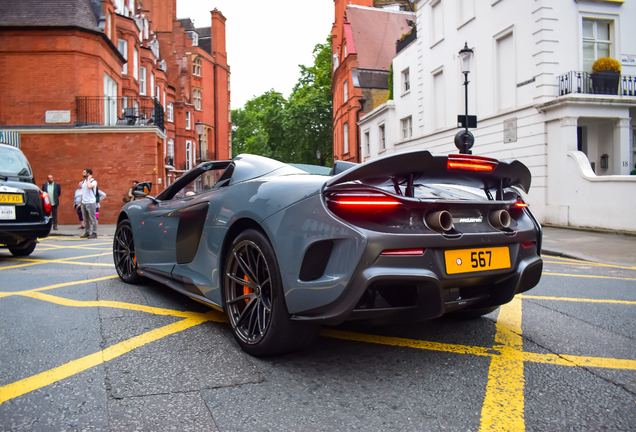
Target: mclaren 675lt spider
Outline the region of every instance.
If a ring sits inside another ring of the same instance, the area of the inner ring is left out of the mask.
[[[527,167],[517,160],[505,161],[469,155],[433,155],[426,150],[397,154],[361,164],[338,161],[330,168],[288,164],[255,155],[240,155],[231,161],[202,162],[155,197],[150,195],[151,183],[140,183],[133,192],[137,199],[125,205],[120,213],[113,246],[116,269],[123,282],[136,283],[143,277],[158,281],[183,294],[225,312],[238,343],[248,353],[258,356],[289,352],[311,343],[321,325],[336,325],[348,320],[364,320],[377,323],[429,320],[449,313],[472,318],[488,313],[539,283],[543,264],[540,256],[542,229],[521,196],[529,190],[532,177]]]

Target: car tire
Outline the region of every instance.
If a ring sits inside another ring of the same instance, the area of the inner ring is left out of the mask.
[[[35,240],[26,241],[19,245],[11,246],[8,248],[12,255],[17,257],[28,256],[33,252],[37,244],[37,240],[33,239]]]
[[[499,306],[491,306],[493,307],[480,308],[476,308],[472,309],[472,308],[465,309],[452,313],[453,317],[461,319],[475,319],[492,312],[499,308]]]
[[[316,337],[319,328],[316,324],[292,321],[286,306],[278,262],[272,246],[264,234],[254,229],[249,229],[238,235],[230,247],[226,256],[223,289],[225,311],[236,339],[243,350],[252,356],[269,356],[298,350],[310,344]]]
[[[137,272],[138,267],[136,260],[136,255],[132,227],[129,220],[123,219],[117,226],[113,243],[113,257],[117,273],[122,281],[130,284],[134,284],[140,281],[141,277]]]

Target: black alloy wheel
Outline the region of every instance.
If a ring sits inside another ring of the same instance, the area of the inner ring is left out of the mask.
[[[232,243],[225,261],[224,296],[225,310],[236,339],[243,350],[252,355],[259,356],[273,355],[300,349],[312,341],[317,334],[318,326],[291,320],[285,304],[279,268],[273,248],[266,237],[259,231],[250,229],[243,232]]]
[[[122,220],[118,225],[116,231],[113,244],[113,257],[118,275],[124,282],[132,284],[138,282],[141,278],[137,272],[137,266],[133,234],[131,225],[128,220]]]

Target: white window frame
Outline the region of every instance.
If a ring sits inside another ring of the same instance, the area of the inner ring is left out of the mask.
[[[609,56],[614,59],[615,55],[615,47],[613,39],[615,33],[616,25],[616,21],[609,17],[606,18],[583,16],[581,20],[581,66],[583,71],[588,72],[592,72],[592,65],[587,71],[585,68],[584,49],[584,45],[586,42],[594,44],[594,62],[599,58],[598,48],[599,44],[603,44],[609,46]],[[598,23],[609,24],[609,40],[598,39]],[[584,21],[590,21],[594,23],[593,32],[592,38],[584,36]]]
[[[410,83],[410,68],[405,68],[407,69],[403,70],[401,74],[402,78],[402,93],[403,95],[409,93],[411,88]]]
[[[196,110],[202,110],[202,89],[193,89],[193,93],[194,105]]]
[[[194,32],[189,32],[191,33],[191,37],[193,42],[192,41],[192,46],[198,46],[198,33]]]
[[[165,112],[166,109],[166,92],[164,89],[163,94],[163,106]]]
[[[364,133],[365,142],[366,156],[370,156],[370,134],[369,130],[366,130]]]
[[[137,80],[139,79],[139,54],[137,49],[135,47],[134,51],[133,60],[133,78]]]
[[[168,140],[168,150],[167,148],[168,153],[167,156],[174,158],[174,139],[170,138]],[[173,162],[174,164],[174,161]]]
[[[380,151],[382,151],[386,150],[386,136],[385,123],[378,125],[379,135],[379,147]]]
[[[430,46],[431,48],[439,43],[444,40],[444,25],[443,27],[444,19],[443,3],[442,0],[433,0],[430,4],[430,33],[431,41]],[[439,8],[440,17],[438,18],[435,17],[435,8]],[[440,29],[437,34],[436,29]]]
[[[190,111],[186,111],[185,121],[186,123],[186,130],[191,130],[191,113]]]
[[[459,29],[469,22],[475,18],[475,0],[457,0],[457,13],[458,25],[457,29]]]
[[[143,67],[140,67],[139,90],[140,95],[145,95],[147,94],[146,81],[147,75],[147,71],[146,67],[141,66]]]
[[[155,77],[153,72],[151,72],[151,76],[150,87],[151,92],[150,96],[154,98],[155,96]]]
[[[406,140],[412,138],[412,116],[407,116],[409,117],[406,117],[401,120],[402,140]]]
[[[347,102],[349,97],[348,96],[348,80],[345,80],[343,84],[344,104],[345,103]]]
[[[201,76],[202,65],[201,60],[201,56],[197,57],[193,60],[193,75],[197,76]]]
[[[128,44],[127,40],[123,39],[119,39],[118,42],[118,50],[126,60],[128,59]],[[127,61],[122,65],[122,74],[128,74],[128,65]]]
[[[347,46],[346,42],[343,46],[344,56],[345,59],[348,55]]]
[[[116,124],[118,119],[117,106],[117,82],[106,73],[104,73],[104,124],[112,126]]]
[[[174,120],[174,108],[172,102],[168,102],[167,107],[167,119],[169,122],[173,122]]]
[[[192,141],[188,140],[186,140],[186,170],[188,170],[192,169]]]
[[[349,153],[349,149],[348,132],[349,132],[348,127],[348,122],[344,122],[343,127],[343,141],[344,145],[343,150],[343,154],[347,154]]]

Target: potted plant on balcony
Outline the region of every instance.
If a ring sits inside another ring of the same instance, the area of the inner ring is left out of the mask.
[[[598,59],[594,62],[591,76],[593,91],[597,94],[611,94],[616,95],[618,92],[618,86],[620,79],[621,68],[620,64],[617,60],[607,57],[603,57]]]

